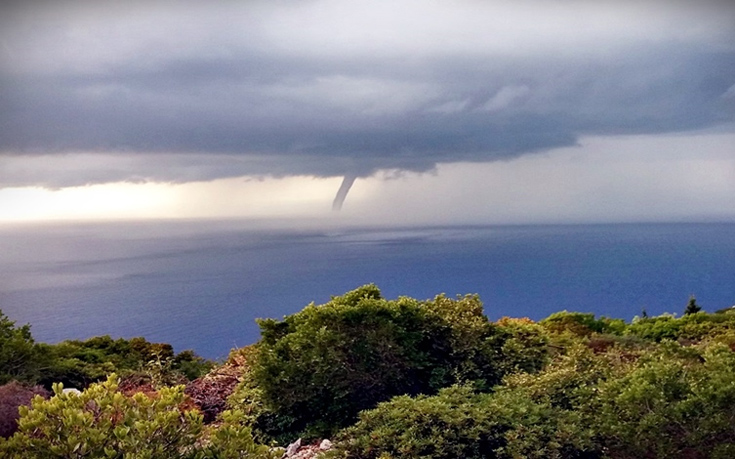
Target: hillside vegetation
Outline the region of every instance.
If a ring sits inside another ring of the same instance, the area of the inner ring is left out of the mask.
[[[0,456],[24,458],[76,457],[144,458],[280,458],[284,446],[300,437],[306,444],[330,437],[335,445],[323,457],[367,459],[418,458],[735,458],[735,315],[728,310],[711,314],[701,311],[693,297],[682,316],[637,317],[631,322],[576,312],[560,311],[537,323],[522,317],[488,321],[478,296],[385,299],[375,285],[366,285],[321,305],[312,304],[282,320],[260,319],[261,341],[233,351],[227,361],[213,367],[190,351],[175,355],[168,345],[103,337],[52,345],[33,342],[28,325],[19,327],[0,314],[0,382],[0,415],[7,426],[0,439]],[[80,394],[63,393],[64,384],[84,389]]]

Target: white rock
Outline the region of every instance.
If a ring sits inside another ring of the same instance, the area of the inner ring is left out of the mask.
[[[286,450],[284,457],[290,457],[294,456],[301,446],[301,437],[294,442],[289,445]]]
[[[333,446],[332,442],[328,439],[323,439],[319,446],[320,451],[321,450],[330,450]]]
[[[62,390],[62,394],[66,394],[77,395],[81,394],[81,391],[77,389],[73,388],[65,388],[63,389]]]

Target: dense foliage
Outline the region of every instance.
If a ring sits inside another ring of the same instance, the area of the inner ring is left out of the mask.
[[[80,394],[63,393],[61,384],[54,385],[55,396],[48,400],[38,397],[33,400],[30,408],[22,406],[18,432],[5,442],[0,442],[0,453],[21,459],[74,458],[129,458],[133,459],[158,458],[180,458],[201,459],[226,457],[275,458],[277,452],[253,441],[249,427],[242,422],[242,415],[234,410],[223,414],[221,424],[204,429],[201,413],[185,405],[184,386],[165,387],[152,394],[138,393],[128,397],[117,390],[118,379],[113,374],[107,381],[92,385]]]
[[[342,432],[339,447],[344,457],[370,459],[393,457],[410,458],[509,458],[524,457],[547,458],[639,458],[690,458],[731,457],[735,451],[735,355],[724,345],[714,344],[695,349],[684,348],[675,343],[666,343],[635,359],[615,349],[598,356],[588,348],[576,347],[537,374],[521,373],[511,376],[491,394],[478,394],[466,388],[455,388],[442,391],[437,396],[399,397],[361,414],[359,422]]]
[[[0,384],[14,380],[32,384],[40,384],[50,390],[54,382],[62,382],[66,387],[84,388],[93,382],[104,380],[111,373],[115,372],[120,374],[143,373],[166,382],[185,382],[196,378],[207,372],[214,364],[187,350],[175,354],[171,345],[162,343],[151,343],[141,337],[129,339],[113,339],[109,336],[99,336],[84,340],[69,340],[56,344],[36,343],[32,337],[29,324],[18,327],[0,311]]]
[[[505,342],[519,334],[515,328],[507,331],[492,323],[484,316],[481,302],[475,295],[451,299],[441,296],[425,302],[406,297],[385,301],[375,285],[367,285],[319,306],[311,305],[281,321],[261,319],[262,339],[253,371],[254,382],[262,391],[263,402],[287,422],[279,424],[289,432],[309,436],[331,435],[336,429],[352,424],[359,412],[398,395],[432,394],[455,383],[468,383],[484,391],[498,383],[510,367],[540,367],[543,357],[543,341],[526,340],[529,349],[532,342],[537,346],[531,353],[514,352],[502,353]]]
[[[35,382],[40,375],[41,361],[43,357],[39,347],[32,338],[29,325],[16,327],[14,322],[9,319],[0,310],[0,384],[4,384],[12,380],[27,382]]]
[[[7,441],[0,438],[0,457],[241,458],[279,458],[283,450],[264,445],[331,436],[336,446],[326,457],[351,459],[548,458],[735,458],[735,312],[729,307],[711,315],[700,310],[692,296],[681,318],[671,314],[636,317],[631,323],[588,313],[560,311],[537,323],[525,318],[489,321],[477,296],[449,298],[442,295],[423,301],[410,298],[384,299],[376,286],[367,285],[318,306],[313,304],[281,320],[261,320],[262,339],[256,344],[233,351],[227,361],[184,389],[180,383],[200,374],[208,364],[189,351],[175,355],[170,346],[148,342],[143,339],[117,340],[106,337],[48,345],[33,342],[28,325],[19,327],[0,314],[0,377],[15,381],[0,387],[0,411],[8,412],[5,436],[17,430]],[[85,386],[113,372],[127,374],[121,384],[116,376],[90,386],[79,395],[61,393],[57,380]],[[45,395],[38,382],[54,386],[55,395],[46,400],[34,393]]]

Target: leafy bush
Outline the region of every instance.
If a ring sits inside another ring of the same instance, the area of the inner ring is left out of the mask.
[[[92,385],[79,395],[62,393],[62,384],[54,385],[55,396],[48,401],[36,396],[30,408],[24,407],[20,408],[19,431],[8,440],[0,445],[0,451],[21,458],[78,457],[179,457],[196,443],[202,427],[201,415],[194,411],[185,411],[180,408],[184,398],[183,387],[161,389],[155,398],[141,393],[129,397],[117,392],[117,377],[111,376],[106,382]]]
[[[599,387],[599,406],[592,419],[604,445],[613,457],[733,457],[726,454],[735,450],[735,432],[732,427],[735,417],[735,354],[722,344],[707,345],[701,350],[681,347],[674,343],[667,343],[656,352],[644,355],[630,372],[619,378],[609,380]]]
[[[681,327],[681,321],[672,315],[666,314],[659,316],[638,320],[629,325],[626,333],[637,336],[650,341],[659,342],[664,339],[675,340],[678,338]]]
[[[253,377],[253,369],[252,364],[258,353],[258,344],[244,347],[231,352],[227,362],[240,366],[239,380],[234,389],[227,398],[226,405],[230,409],[239,411],[246,417],[247,423],[253,427],[253,434],[256,440],[263,442],[275,440],[279,443],[286,444],[293,440],[292,433],[287,431],[293,419],[283,416],[279,416],[269,407],[265,404],[262,391],[257,385]],[[281,435],[284,431],[287,435]]]
[[[193,350],[184,350],[175,355],[172,360],[171,365],[172,370],[176,371],[182,374],[187,380],[192,381],[204,375],[212,369],[214,368],[214,362],[197,355]]]
[[[517,372],[535,372],[542,369],[549,359],[549,334],[543,327],[527,318],[517,319],[503,317],[496,323],[502,358],[497,361],[502,373],[507,374]]]
[[[488,394],[476,395],[471,388],[458,386],[441,390],[437,396],[401,396],[380,404],[374,409],[361,413],[358,423],[339,434],[337,450],[346,457],[357,459],[376,459],[386,457],[442,459],[491,457],[494,450],[503,445],[502,434],[504,427],[497,417],[487,409]]]
[[[190,351],[183,351],[176,355],[171,345],[163,343],[151,343],[141,337],[129,339],[114,339],[106,335],[91,338],[87,340],[67,340],[54,345],[40,345],[46,358],[46,366],[38,381],[49,389],[54,382],[61,382],[67,386],[79,388],[87,387],[90,383],[104,380],[110,373],[125,375],[136,372],[144,373],[155,380],[154,385],[185,383],[191,377],[196,378],[212,367],[212,363],[203,359]]]
[[[34,397],[30,408],[21,406],[17,432],[7,440],[0,440],[0,456],[22,459],[46,459],[52,457],[75,458],[185,458],[190,459],[239,458],[274,459],[279,451],[255,443],[242,413],[230,411],[223,413],[222,422],[203,429],[202,416],[195,410],[186,409],[183,386],[162,389],[152,394],[137,393],[130,397],[117,391],[117,378],[113,375],[105,382],[92,385],[80,394],[63,394],[61,383],[54,386],[55,395],[50,400]]]
[[[17,429],[17,420],[19,416],[19,406],[28,406],[35,395],[39,395],[46,398],[50,395],[45,389],[40,386],[30,386],[18,383],[17,381],[11,381],[10,383],[0,386],[0,437],[10,437]]]
[[[253,367],[253,380],[262,393],[263,401],[278,417],[273,435],[285,432],[302,433],[306,436],[328,436],[336,429],[354,422],[358,412],[397,395],[431,394],[455,383],[471,383],[482,389],[487,389],[500,381],[505,367],[501,364],[503,343],[510,334],[502,332],[484,316],[482,306],[476,295],[450,299],[440,295],[433,300],[423,302],[405,297],[390,301],[381,298],[379,290],[373,285],[366,285],[320,306],[310,305],[300,312],[280,320],[260,320],[262,338]]]
[[[359,422],[338,434],[338,456],[357,459],[481,457],[514,458],[612,458],[623,459],[643,457],[730,458],[735,446],[735,355],[726,345],[716,343],[698,347],[685,346],[668,341],[634,355],[613,347],[599,354],[583,344],[575,345],[537,374],[519,373],[509,376],[492,394],[477,394],[467,387],[444,389],[437,396],[398,397],[360,414]]]
[[[613,350],[607,352],[603,354],[595,354],[593,350],[581,343],[568,349],[566,353],[558,355],[550,364],[537,374],[521,373],[510,375],[505,379],[503,387],[498,390],[505,390],[510,389],[522,392],[537,402],[548,403],[553,406],[568,410],[575,410],[588,403],[595,397],[597,384],[624,372],[633,363],[629,361],[621,354]]]
[[[357,423],[339,433],[335,455],[355,459],[401,458],[406,459],[463,459],[505,458],[555,458],[596,457],[585,452],[583,429],[579,415],[533,399],[522,391],[505,390],[491,394],[474,392],[470,387],[455,387],[442,389],[436,396],[398,397],[378,405],[375,409],[362,412]]]
[[[507,421],[508,428],[504,435],[507,443],[497,457],[572,458],[601,458],[603,449],[597,439],[596,432],[592,426],[591,419],[597,408],[597,388],[601,383],[624,373],[632,364],[625,356],[614,349],[599,355],[584,343],[578,343],[568,348],[566,353],[557,354],[554,360],[540,372],[534,374],[520,373],[509,375],[493,396],[496,404],[512,411]]]
[[[589,336],[594,333],[622,334],[626,328],[625,322],[619,319],[612,319],[605,317],[597,319],[593,313],[568,312],[567,310],[554,313],[538,323],[554,333],[570,332],[575,335],[582,336]]]
[[[43,355],[34,341],[30,331],[30,325],[25,325],[18,327],[0,310],[0,384],[4,384],[12,380],[16,380],[31,383],[35,383],[40,374],[41,363]]]
[[[735,315],[729,314],[709,314],[702,312],[682,316],[679,320],[681,323],[681,327],[678,339],[696,342],[703,341],[718,340],[721,336],[730,335],[735,333]]]
[[[467,295],[453,299],[438,294],[433,300],[421,302],[421,307],[427,310],[430,314],[432,324],[425,332],[434,351],[441,350],[433,356],[433,379],[429,393],[435,393],[438,389],[458,383],[469,383],[479,390],[489,390],[501,381],[504,373],[522,368],[538,368],[543,364],[547,350],[543,331],[533,325],[507,322],[502,325],[490,323],[484,314],[482,303],[477,295]]]
[[[432,379],[430,346],[422,332],[426,327],[426,313],[415,300],[386,301],[376,297],[373,289],[364,288],[364,296],[353,292],[319,307],[312,305],[280,322],[273,320],[260,320],[262,338],[253,374],[257,386],[262,389],[265,402],[281,415],[283,419],[292,418],[294,424],[288,428],[295,434],[309,425],[316,436],[328,433],[334,424],[348,425],[360,410],[374,406],[377,402],[402,393],[418,393],[428,389],[428,381]]]
[[[206,428],[200,446],[189,455],[193,459],[279,459],[283,456],[283,448],[272,448],[255,442],[249,423],[249,417],[243,412],[239,410],[227,410],[222,413],[220,423]]]
[[[529,397],[535,403],[553,407],[557,421],[553,437],[534,438],[518,419],[510,423],[515,426],[505,434],[508,441],[507,450],[516,450],[522,457],[532,457],[542,450],[550,457],[549,448],[565,443],[575,446],[570,450],[568,446],[562,457],[573,457],[577,454],[618,458],[659,457],[729,457],[724,454],[735,449],[735,434],[732,430],[732,423],[735,419],[735,354],[722,344],[703,345],[702,349],[667,341],[632,354],[614,347],[598,354],[580,345],[571,349],[538,374],[519,374],[508,377],[505,385],[499,388],[496,396],[511,394],[518,398]],[[536,426],[549,426],[549,420],[544,420]]]
[[[41,384],[49,390],[54,382],[61,382],[67,386],[78,388],[87,387],[90,383],[103,380],[111,373],[127,374],[137,372],[158,373],[153,376],[168,382],[191,380],[202,375],[212,368],[213,363],[198,356],[192,351],[188,350],[175,354],[171,345],[162,343],[152,343],[139,336],[128,340],[122,338],[114,340],[108,335],[95,337],[84,341],[78,340],[69,340],[53,345],[35,342],[32,337],[29,324],[18,327],[0,311],[0,384],[15,380],[31,384]]]
[[[695,312],[678,318],[672,315],[668,314],[650,318],[636,320],[627,327],[626,334],[657,342],[667,339],[672,340],[680,340],[693,343],[710,340],[717,340],[720,336],[729,335],[735,333],[735,314],[708,314],[704,312]]]

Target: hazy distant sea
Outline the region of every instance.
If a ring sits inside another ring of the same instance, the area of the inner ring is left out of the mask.
[[[109,334],[115,337],[143,336],[150,340],[172,343],[178,351],[190,348],[209,358],[223,357],[231,348],[258,340],[257,317],[277,317],[296,312],[311,301],[321,303],[365,283],[376,283],[388,299],[406,295],[424,299],[443,292],[449,295],[479,293],[491,320],[505,315],[540,319],[563,308],[630,319],[644,308],[651,315],[666,312],[681,313],[691,293],[707,311],[735,305],[735,224],[650,224],[364,229],[261,229],[247,222],[170,222],[0,227],[0,309],[19,324],[30,323],[36,340],[50,342]]]

